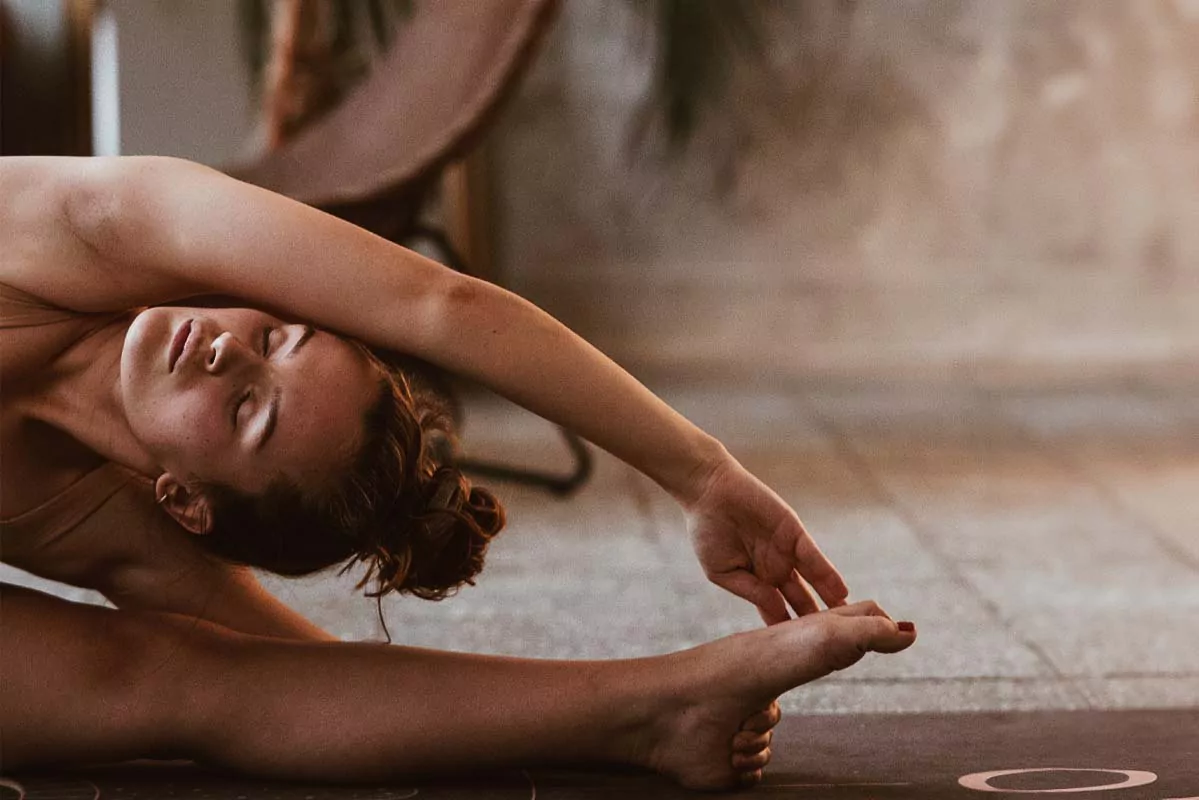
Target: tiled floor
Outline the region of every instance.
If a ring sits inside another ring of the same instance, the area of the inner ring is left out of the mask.
[[[723,440],[732,452],[794,505],[813,535],[843,572],[856,598],[875,598],[895,615],[916,620],[922,636],[914,649],[894,657],[869,657],[855,668],[787,695],[785,709],[811,712],[928,711],[1199,706],[1199,507],[1199,408],[1186,395],[1157,389],[1094,389],[1082,394],[874,388],[849,391],[737,392],[656,388],[672,405]],[[408,599],[385,602],[384,610],[397,643],[544,657],[625,657],[669,651],[760,624],[752,607],[705,582],[688,544],[681,515],[663,492],[629,467],[599,452],[595,478],[578,496],[564,502],[524,487],[496,485],[509,510],[510,526],[496,541],[478,585],[441,604]],[[565,465],[568,457],[549,425],[504,403],[478,398],[470,402],[465,440],[472,455],[546,466]],[[354,595],[350,576],[267,582],[274,591],[326,628],[351,640],[380,637],[373,602]]]

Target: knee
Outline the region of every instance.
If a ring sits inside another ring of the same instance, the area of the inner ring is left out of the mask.
[[[63,665],[71,674],[69,681],[78,691],[69,693],[75,697],[88,697],[93,713],[107,719],[135,741],[158,742],[173,750],[179,743],[172,740],[176,732],[185,732],[192,710],[202,699],[197,690],[204,672],[204,647],[198,639],[176,626],[165,624],[149,615],[117,611],[104,615],[91,636],[78,640],[69,663]]]
[[[52,696],[48,689],[64,685],[85,693],[89,697],[111,697],[146,689],[148,681],[167,676],[171,653],[178,655],[177,663],[185,657],[188,640],[172,627],[160,625],[151,616],[71,603],[47,596],[19,595],[4,591],[4,622],[0,639],[4,644],[3,675],[6,684],[34,692],[40,697]]]
[[[140,715],[156,727],[180,731],[192,730],[215,703],[213,693],[239,646],[238,635],[197,620],[165,614],[119,612],[113,615],[90,671],[98,693],[115,698],[139,710]]]

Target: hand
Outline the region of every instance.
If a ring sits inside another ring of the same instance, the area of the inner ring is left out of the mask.
[[[767,625],[789,620],[788,603],[798,617],[820,610],[804,581],[812,584],[828,607],[844,606],[849,591],[839,573],[808,534],[795,512],[780,497],[729,455],[705,478],[704,487],[697,499],[685,506],[692,543],[707,577],[714,583],[754,604]]]

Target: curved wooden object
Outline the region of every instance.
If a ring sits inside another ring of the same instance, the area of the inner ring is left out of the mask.
[[[409,228],[416,210],[395,216],[410,197],[419,196],[446,164],[467,153],[519,80],[560,7],[560,0],[426,0],[418,3],[412,17],[401,24],[388,51],[367,77],[338,107],[287,142],[252,163],[227,166],[226,171],[236,177],[333,212],[384,235]]]

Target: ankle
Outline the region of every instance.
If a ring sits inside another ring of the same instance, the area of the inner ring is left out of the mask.
[[[689,705],[682,688],[688,681],[680,679],[685,672],[686,652],[624,661],[624,668],[613,675],[613,690],[599,696],[613,697],[612,706],[618,707],[612,719],[605,757],[612,762],[656,769],[657,753],[662,743],[670,737],[676,717]]]

